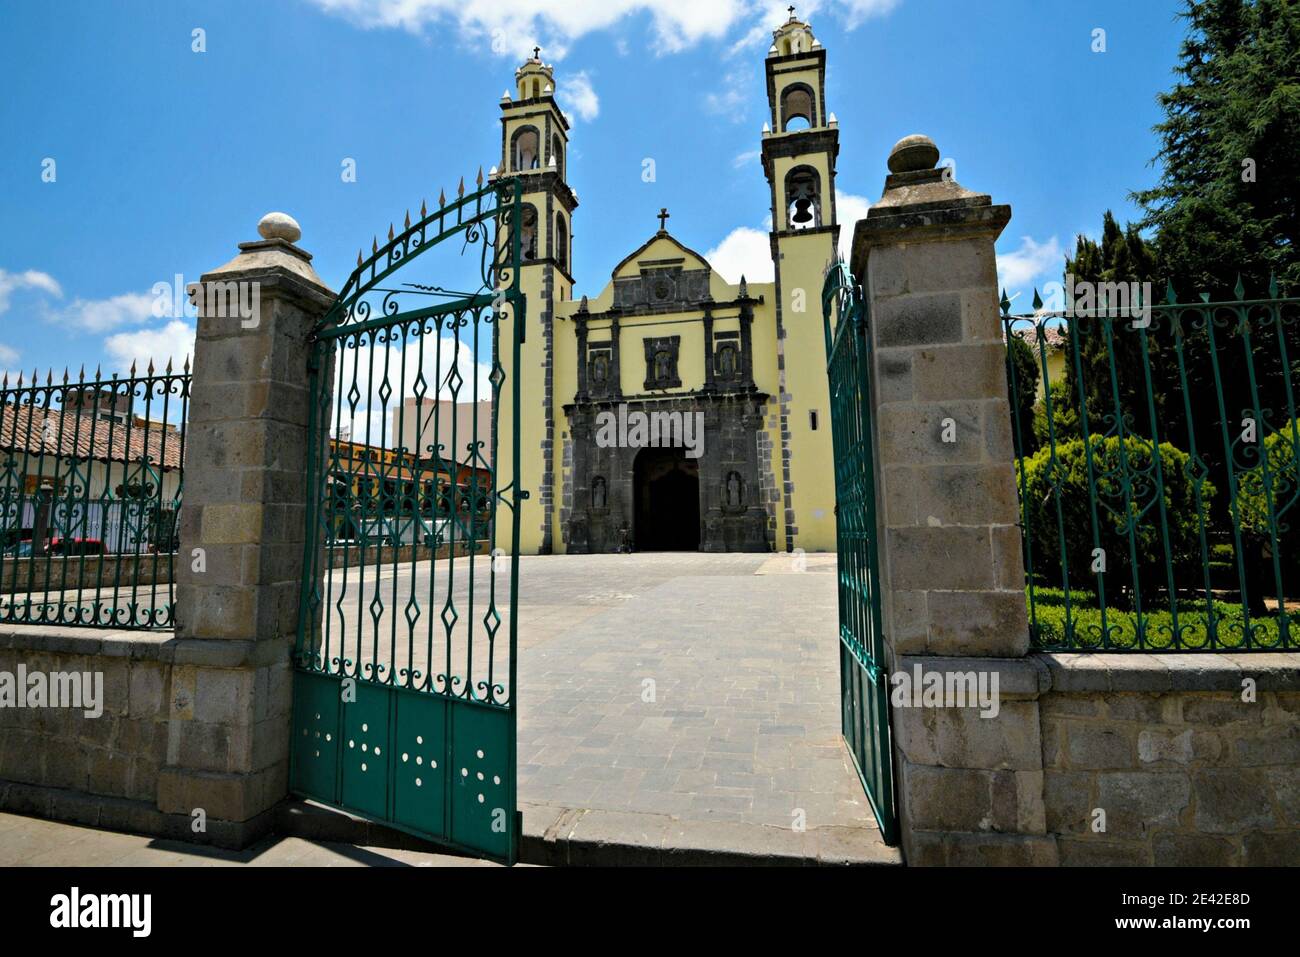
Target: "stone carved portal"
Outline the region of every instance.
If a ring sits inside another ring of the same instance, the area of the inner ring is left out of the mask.
[[[627,401],[627,412],[702,416],[703,435],[702,454],[697,460],[686,457],[684,448],[603,446],[597,442],[601,414],[617,414],[620,403],[601,400],[565,406],[571,436],[568,510],[563,519],[566,550],[572,553],[609,553],[629,549],[683,548],[708,552],[744,551],[759,552],[774,550],[771,497],[764,498],[759,437],[765,395],[754,393],[736,397],[695,395]],[[666,477],[670,471],[680,473],[664,486],[649,487],[646,481]]]
[[[687,458],[681,448],[645,448],[638,453],[634,467],[635,502],[634,506],[636,547],[640,551],[697,551],[700,545],[699,473],[698,460]]]

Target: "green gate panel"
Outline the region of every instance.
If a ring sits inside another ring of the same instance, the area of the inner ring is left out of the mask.
[[[308,336],[309,406],[303,558],[294,667],[290,785],[294,793],[446,845],[513,864],[519,845],[515,757],[519,523],[497,521],[502,507],[517,515],[529,492],[519,486],[519,432],[497,426],[503,408],[519,422],[519,370],[527,303],[518,278],[522,261],[523,182],[515,177],[484,184],[479,190],[439,199],[438,209],[372,246]],[[407,388],[406,369],[422,368],[426,342],[451,340],[480,359],[491,353],[492,370],[487,387],[454,359],[430,381],[420,371],[411,385],[417,397],[432,389],[455,404],[459,396],[492,402],[491,429],[440,430],[436,416],[416,445],[435,454],[427,457],[377,438],[386,454],[362,453],[334,436],[346,408],[386,406]],[[480,287],[430,300],[428,292],[442,287],[399,282],[392,274],[438,247],[474,267]],[[381,343],[402,360],[364,377],[346,358]],[[501,486],[498,467],[514,477]],[[482,449],[463,462],[466,449]],[[380,548],[400,542],[411,549]]]
[[[297,670],[293,676],[292,776],[291,787],[296,792],[322,802],[333,803],[337,801],[338,739],[340,724],[340,685],[337,679]]]
[[[895,806],[883,628],[880,603],[879,566],[871,376],[871,342],[867,304],[861,287],[841,261],[828,270],[822,294],[835,474],[842,713],[842,731],[886,843],[897,843],[898,825]]]
[[[389,727],[393,693],[391,689],[359,681],[355,683],[356,701],[343,704],[343,731],[340,751],[342,764],[342,804],[370,816],[383,819],[388,817],[388,798],[389,762],[391,757]]]
[[[487,853],[504,858],[510,856],[515,832],[515,783],[513,779],[514,720],[512,712],[502,708],[456,703],[452,710],[453,733],[451,788],[452,818],[451,838],[456,843],[484,849]]]
[[[397,692],[395,732],[393,744],[394,764],[394,794],[393,821],[399,826],[430,835],[447,836],[447,783],[450,774],[448,722],[447,715],[449,704],[445,698],[414,692]]]

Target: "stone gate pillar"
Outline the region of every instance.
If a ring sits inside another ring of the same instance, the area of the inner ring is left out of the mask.
[[[873,354],[873,414],[877,445],[882,607],[891,689],[912,690],[917,674],[971,675],[989,687],[997,680],[997,718],[981,717],[979,708],[892,706],[899,809],[905,853],[911,863],[1051,863],[1056,847],[1045,835],[1038,705],[1038,669],[1027,655],[1028,634],[1003,335],[999,317],[994,243],[1010,218],[1010,208],[956,184],[947,170],[934,168],[941,154],[925,136],[908,136],[892,149],[883,196],[854,230],[852,270],[868,298]]]
[[[301,231],[285,214],[268,214],[258,225],[262,240],[240,244],[236,258],[204,276],[190,291],[199,308],[186,453],[176,591],[177,623],[165,766],[159,777],[158,806],[164,813],[190,815],[202,808],[212,841],[242,846],[268,830],[274,805],[287,794],[291,700],[290,652],[296,632],[305,533],[309,331],[335,297],[311,267],[311,255],[295,245]]]

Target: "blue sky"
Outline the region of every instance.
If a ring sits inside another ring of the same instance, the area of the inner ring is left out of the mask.
[[[762,278],[769,196],[756,153],[766,113],[762,58],[787,4],[738,0],[577,0],[555,4],[514,0],[49,0],[41,3],[0,0],[0,61],[6,65],[7,94],[0,105],[0,370],[92,365],[121,370],[134,358],[183,356],[192,340],[192,318],[156,314],[154,288],[181,275],[186,283],[230,259],[269,209],[296,216],[321,277],[341,287],[360,247],[418,204],[499,161],[498,99],[534,41],[557,70],[557,99],[573,121],[568,177],[582,199],[574,221],[574,264],[579,293],[599,293],[615,264],[653,232],[659,207],[669,207],[674,236],[713,257],[721,272]],[[926,132],[956,165],[956,180],[1013,206],[1013,219],[998,245],[1000,269],[1013,292],[1060,277],[1062,255],[1078,232],[1098,233],[1105,208],[1130,219],[1129,191],[1154,182],[1156,93],[1169,87],[1182,31],[1177,0],[825,0],[797,5],[829,53],[828,106],[839,117],[841,223],[880,196],[889,147],[904,134]],[[642,182],[642,161],[655,159],[657,180]],[[356,160],[356,182],[343,182],[342,163]],[[1096,29],[1105,30],[1105,53],[1092,51]],[[195,29],[204,30],[206,52],[193,51]]]

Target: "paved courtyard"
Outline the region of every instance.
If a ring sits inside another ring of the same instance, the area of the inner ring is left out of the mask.
[[[840,733],[834,555],[779,555],[662,553],[522,558],[520,574],[519,800],[532,804],[663,815],[687,821],[733,822],[787,829],[801,822],[810,830],[821,827],[876,828]]]

